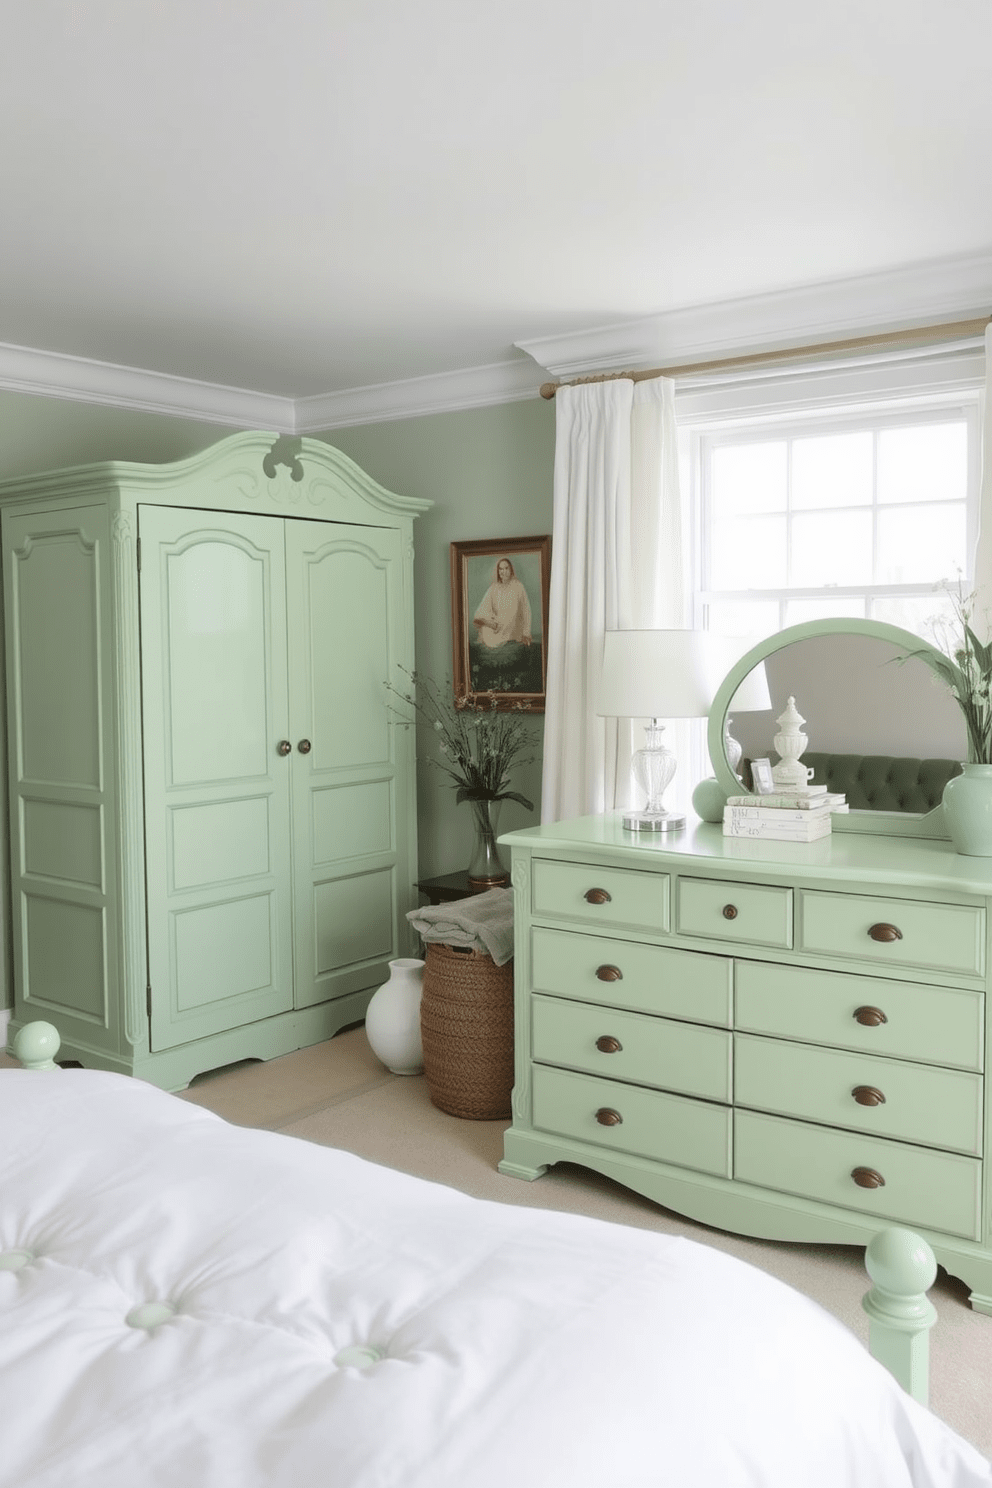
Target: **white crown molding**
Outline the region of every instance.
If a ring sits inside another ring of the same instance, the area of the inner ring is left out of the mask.
[[[537,397],[542,379],[532,361],[522,358],[444,373],[296,399],[296,433],[326,432],[332,429],[495,405]]]
[[[262,428],[281,433],[295,433],[295,407],[293,399],[74,356],[0,343],[0,389],[34,395],[188,418],[241,429]]]
[[[514,343],[555,378],[564,379],[590,373],[640,368],[667,363],[680,364],[771,349],[786,350],[817,341],[906,329],[992,314],[992,253],[924,264],[739,299],[686,308],[623,323]]]
[[[241,429],[261,428],[287,434],[317,433],[364,424],[491,406],[536,397],[542,381],[591,373],[697,361],[913,327],[986,315],[992,311],[992,252],[680,310],[628,322],[515,343],[521,358],[442,373],[293,399],[74,356],[0,343],[0,390],[188,418]]]

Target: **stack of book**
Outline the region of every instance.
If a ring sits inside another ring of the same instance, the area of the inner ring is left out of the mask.
[[[826,786],[812,786],[799,793],[781,793],[762,795],[742,795],[729,797],[724,810],[723,834],[727,836],[788,841],[811,842],[831,834],[831,816],[836,812],[846,812],[848,808],[845,795],[826,791]]]

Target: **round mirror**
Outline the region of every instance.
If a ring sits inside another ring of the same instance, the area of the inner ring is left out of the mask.
[[[806,623],[782,631],[753,647],[731,668],[716,694],[709,718],[708,743],[715,776],[726,794],[748,793],[732,764],[747,778],[746,763],[767,757],[775,767],[779,757],[773,742],[789,697],[794,698],[808,740],[801,762],[814,769],[813,780],[847,795],[850,811],[833,815],[834,829],[909,835],[947,836],[939,804],[944,784],[967,757],[967,737],[962,713],[952,694],[917,653],[936,650],[917,635],[881,622],[840,619]]]

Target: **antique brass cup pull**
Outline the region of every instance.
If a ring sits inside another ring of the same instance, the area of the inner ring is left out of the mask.
[[[887,1022],[887,1015],[880,1009],[873,1006],[865,1005],[856,1009],[853,1015],[854,1019],[862,1026],[869,1027],[877,1027]]]
[[[855,1184],[862,1188],[869,1189],[874,1189],[885,1186],[885,1181],[881,1174],[873,1169],[865,1167],[857,1167],[852,1171],[851,1176]]]
[[[597,968],[595,975],[600,981],[607,982],[612,982],[622,980],[623,974],[619,967],[611,964],[603,964]]]
[[[882,922],[869,927],[868,934],[874,941],[882,943],[890,943],[902,939],[902,932],[894,925]]]
[[[605,889],[599,888],[592,888],[587,890],[584,896],[587,902],[591,904],[600,905],[605,904],[611,901],[611,895]]]
[[[602,1035],[596,1041],[596,1048],[601,1052],[605,1054],[614,1054],[622,1051],[622,1045],[618,1039],[610,1035]]]
[[[860,1105],[867,1107],[874,1107],[885,1103],[885,1095],[875,1087],[860,1085],[852,1090],[853,1099]]]
[[[619,1112],[611,1108],[600,1108],[595,1114],[595,1118],[600,1125],[607,1126],[614,1126],[622,1124],[622,1117]]]

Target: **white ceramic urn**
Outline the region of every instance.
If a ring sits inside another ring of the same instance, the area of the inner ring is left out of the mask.
[[[390,977],[372,996],[367,1010],[365,1027],[368,1041],[377,1058],[393,1073],[400,1075],[415,1075],[423,1073],[423,1055],[420,1024],[420,1010],[424,961],[416,958],[400,958],[389,962]]]

